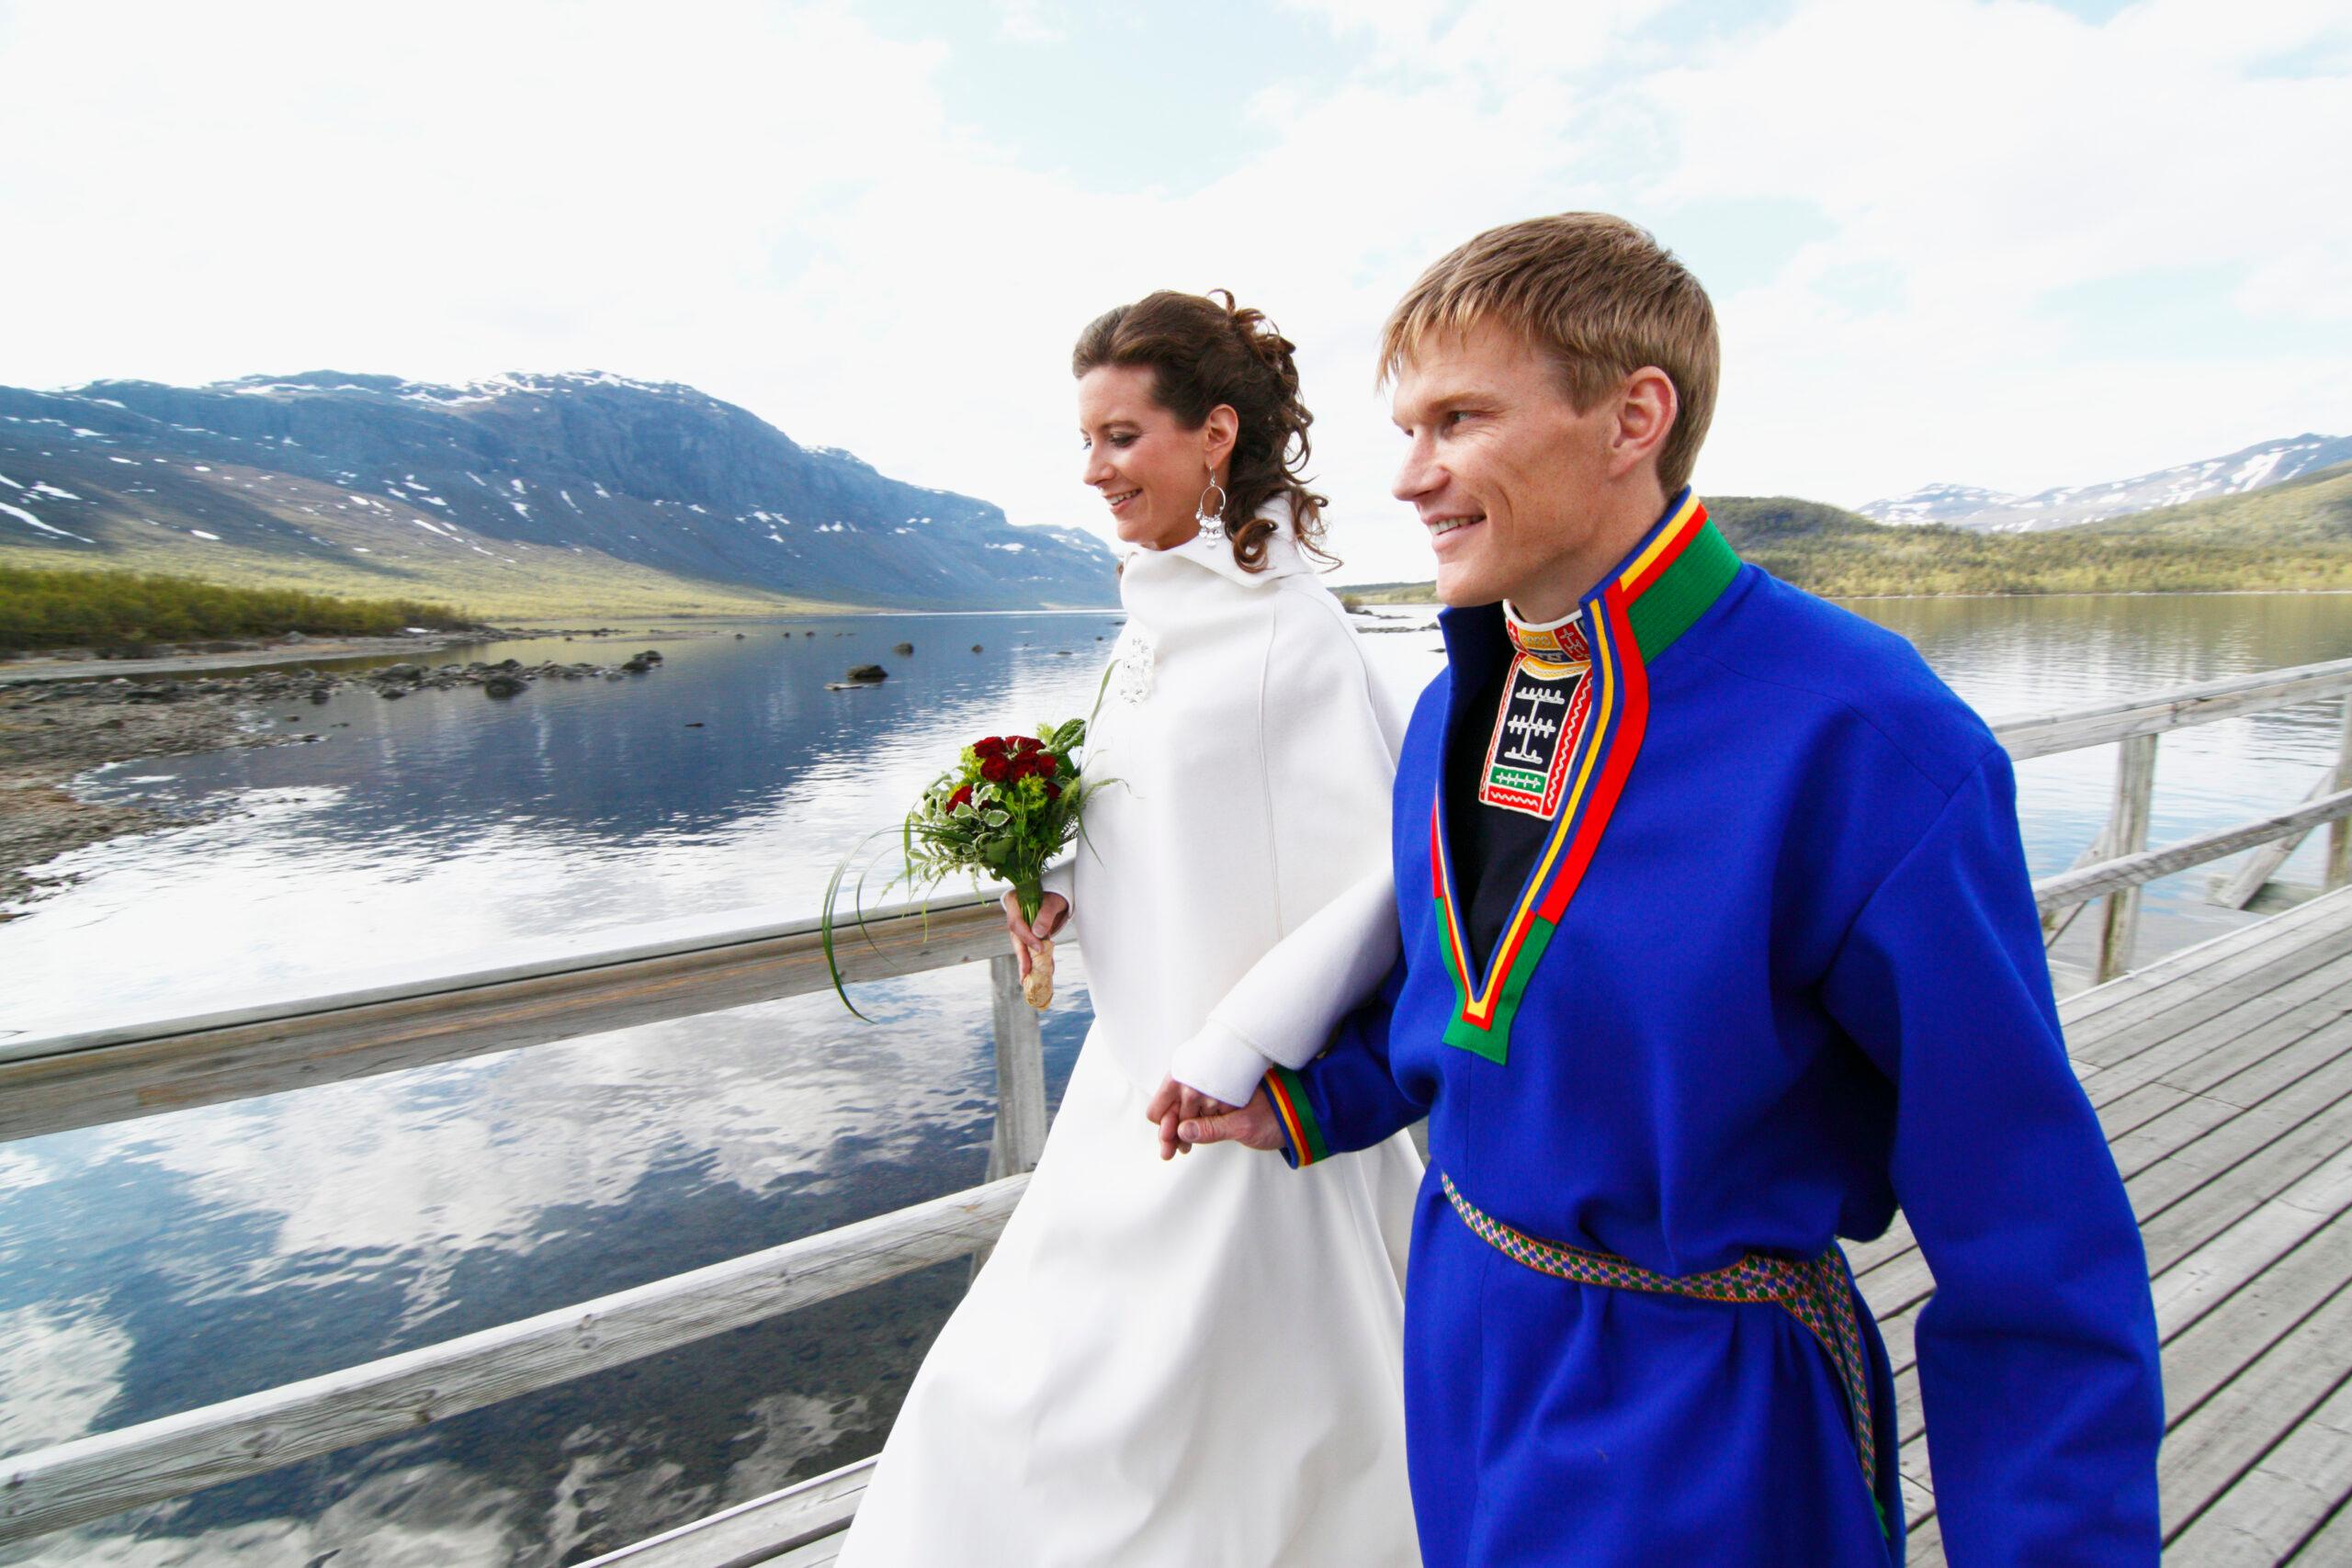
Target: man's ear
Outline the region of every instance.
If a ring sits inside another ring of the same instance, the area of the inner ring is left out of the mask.
[[[1679,397],[1670,377],[1657,367],[1644,367],[1630,373],[1620,390],[1616,425],[1610,438],[1610,475],[1613,479],[1631,473],[1645,460],[1654,461],[1679,417]]]
[[[1231,405],[1217,404],[1208,412],[1202,429],[1204,461],[1212,471],[1222,469],[1230,457],[1238,437],[1239,415]]]

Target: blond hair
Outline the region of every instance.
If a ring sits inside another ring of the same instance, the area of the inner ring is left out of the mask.
[[[1481,232],[1431,265],[1398,302],[1383,328],[1380,377],[1384,383],[1416,357],[1431,334],[1464,332],[1481,320],[1494,320],[1528,338],[1555,363],[1565,396],[1582,413],[1639,367],[1655,367],[1669,377],[1677,394],[1679,412],[1658,452],[1658,478],[1669,495],[1688,483],[1711,421],[1719,377],[1720,347],[1712,303],[1696,278],[1647,231],[1623,219],[1599,212],[1571,212],[1515,222]]]

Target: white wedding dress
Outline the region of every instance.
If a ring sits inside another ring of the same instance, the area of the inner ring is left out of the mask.
[[[1087,806],[1087,844],[1048,883],[1068,895],[1096,1012],[1027,1193],[913,1382],[838,1562],[845,1568],[1408,1568],[1419,1563],[1406,1472],[1401,1383],[1402,1274],[1419,1161],[1407,1138],[1293,1171],[1276,1156],[1224,1144],[1161,1162],[1144,1103],[1172,1067],[1208,1091],[1241,1099],[1272,1058],[1297,1065],[1318,1051],[1340,1013],[1379,982],[1396,952],[1388,867],[1389,789],[1401,723],[1376,685],[1342,612],[1284,533],[1272,541],[1267,572],[1243,572],[1222,540],[1133,557],[1121,580],[1129,616],[1085,759],[1088,776],[1112,781]]]

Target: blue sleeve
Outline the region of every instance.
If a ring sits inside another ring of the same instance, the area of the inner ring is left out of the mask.
[[[2156,1327],[2141,1235],[2100,1126],[2065,1055],[2017,822],[2013,775],[2007,756],[1996,746],[1952,794],[1937,818],[1871,897],[1846,936],[1823,986],[1832,1015],[1896,1086],[1892,1182],[1938,1288],[1917,1324],[1917,1355],[1942,1536],[1951,1563],[2155,1564],[2160,1540],[2155,1461],[2164,1427]]]
[[[1342,1018],[1323,1053],[1298,1070],[1276,1066],[1266,1075],[1266,1085],[1283,1131],[1283,1155],[1295,1169],[1329,1156],[1374,1146],[1427,1115],[1428,1107],[1405,1091],[1391,1074],[1388,1053],[1389,1030],[1405,976],[1405,960],[1398,958],[1375,995]]]

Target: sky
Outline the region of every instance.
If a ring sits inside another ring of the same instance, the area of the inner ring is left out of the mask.
[[[1035,0],[647,6],[582,0],[352,6],[0,0],[0,384],[59,388],[112,377],[185,383],[328,367],[456,382],[516,370],[595,369],[689,384],[756,412],[804,444],[847,447],[890,475],[996,501],[1018,523],[1110,527],[1080,473],[1068,350],[1092,315],[1155,288],[1230,288],[1296,341],[1343,581],[1426,578],[1427,544],[1387,487],[1402,448],[1374,377],[1380,321],[1424,265],[1487,226],[1547,211],[1606,209],[1649,227],[1707,286],[1723,323],[1724,390],[1695,480],[1702,494],[1792,494],[1849,506],[1941,481],[2020,491],[2124,477],[2302,431],[2352,434],[2352,20],[2341,0],[1272,0],[1109,6]]]

